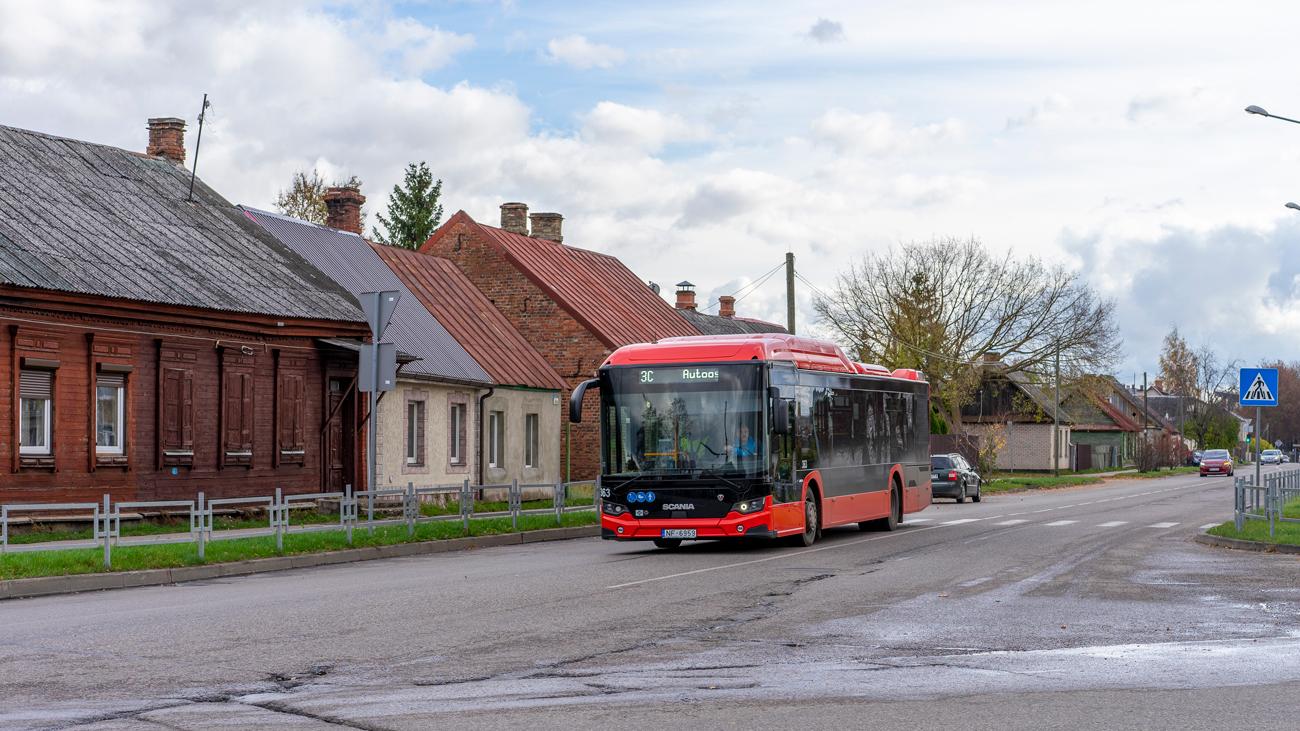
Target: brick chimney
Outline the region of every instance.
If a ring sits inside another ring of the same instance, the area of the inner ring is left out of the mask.
[[[509,202],[501,205],[501,223],[500,228],[506,231],[526,236],[528,235],[528,205],[517,202]]]
[[[330,187],[323,197],[328,210],[326,226],[355,233],[362,234],[361,221],[361,208],[366,199],[357,188],[347,187]]]
[[[734,308],[735,298],[731,296],[721,296],[719,299],[720,308],[719,309],[719,316],[729,318],[735,317],[735,310]]]
[[[694,311],[697,307],[695,297],[694,285],[688,281],[684,281],[677,284],[675,308],[680,309],[686,309]]]
[[[1163,380],[1158,379],[1153,382],[1153,386],[1158,393],[1164,393],[1164,384]]]
[[[995,352],[989,351],[982,354],[982,359],[985,364],[994,364],[1000,362],[1000,355]]]
[[[534,213],[529,215],[531,224],[531,237],[562,243],[563,238],[561,234],[562,216],[557,213]]]
[[[184,133],[187,122],[178,118],[152,118],[148,120],[149,142],[146,151],[147,155],[163,157],[178,165],[183,165],[186,157],[184,145]]]

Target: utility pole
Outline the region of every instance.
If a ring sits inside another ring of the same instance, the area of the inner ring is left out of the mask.
[[[794,262],[794,255],[791,251],[786,254],[786,282],[787,312],[788,332],[792,335],[796,334],[795,324],[796,326],[795,309],[794,286],[795,277]]]
[[[1056,343],[1055,364],[1054,395],[1054,413],[1053,436],[1053,468],[1054,476],[1059,477],[1059,473],[1060,441],[1059,437],[1060,367],[1060,350],[1059,339]]]
[[[1143,415],[1144,419],[1142,437],[1141,448],[1144,450],[1148,448],[1147,440],[1148,438],[1148,413],[1147,382],[1147,372],[1144,372],[1143,387]]]

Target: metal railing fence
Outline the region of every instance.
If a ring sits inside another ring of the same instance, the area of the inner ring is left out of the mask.
[[[520,516],[553,513],[559,526],[565,512],[596,509],[598,488],[595,480],[531,484],[471,485],[468,479],[455,486],[416,487],[412,481],[403,489],[386,489],[354,492],[349,484],[343,492],[284,495],[278,487],[274,495],[207,499],[201,491],[196,500],[146,501],[112,501],[107,493],[101,503],[0,504],[0,554],[103,548],[105,569],[111,569],[113,547],[197,543],[199,559],[204,561],[207,542],[274,536],[277,552],[283,552],[284,534],[343,530],[348,545],[353,545],[353,531],[365,526],[371,536],[376,526],[406,525],[408,538],[415,535],[416,525],[441,521],[460,521],[465,535],[470,533],[470,520],[509,516],[516,531]],[[10,525],[19,520],[31,521],[52,513],[65,520],[91,522],[92,538],[79,540],[11,543]],[[131,516],[143,510],[165,511],[188,518],[189,532],[162,533],[153,535],[121,536],[122,516]],[[215,521],[221,514],[242,508],[267,512],[266,527],[217,529]],[[291,524],[292,510],[316,509],[319,500],[338,500],[338,522]],[[475,490],[507,489],[507,511],[475,512]],[[425,499],[440,495],[456,498],[458,513],[422,516],[420,508]],[[523,509],[524,489],[551,488],[552,507]],[[571,488],[581,485],[592,485],[593,504],[565,508]],[[365,519],[359,518],[362,501],[366,504]]]
[[[1275,537],[1276,523],[1281,522],[1300,523],[1300,518],[1283,518],[1283,506],[1300,498],[1300,468],[1288,471],[1262,475],[1262,484],[1256,485],[1254,474],[1245,474],[1234,479],[1234,522],[1236,530],[1240,533],[1248,520],[1268,520],[1270,537]]]

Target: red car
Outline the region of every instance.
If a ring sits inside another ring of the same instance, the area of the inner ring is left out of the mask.
[[[1234,472],[1234,463],[1227,449],[1220,449],[1216,450],[1208,450],[1203,453],[1200,464],[1200,475],[1205,476],[1213,474],[1219,474],[1232,476]]]

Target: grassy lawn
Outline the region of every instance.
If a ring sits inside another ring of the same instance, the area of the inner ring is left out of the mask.
[[[459,501],[452,500],[445,505],[427,504],[421,505],[420,510],[421,515],[429,517],[459,514]],[[508,502],[491,502],[475,501],[473,508],[475,513],[499,512],[505,512],[509,510]],[[526,501],[521,504],[521,510],[544,509],[553,509],[553,502],[549,499],[533,501]],[[591,497],[571,497],[565,500],[565,507],[574,507],[589,506],[593,504]],[[360,505],[359,510],[360,515],[365,513],[365,505]]]
[[[199,559],[197,545],[192,543],[152,546],[115,547],[112,552],[113,571],[121,571],[186,566],[277,556],[274,536],[211,542],[206,544],[204,561]],[[408,537],[406,525],[377,527],[372,536],[363,528],[353,530],[353,544],[349,546],[342,530],[300,534],[288,534],[283,537],[284,555],[313,553],[359,547],[376,546],[464,537],[463,527],[460,521],[440,521],[417,525],[414,537]],[[103,549],[98,548],[0,555],[0,579],[6,579],[103,572]],[[515,532],[508,517],[470,520],[470,535],[477,536]],[[556,528],[554,515],[527,515],[519,517],[519,531]],[[599,523],[599,515],[593,511],[564,514],[563,527],[574,527]]]
[[[1237,533],[1233,520],[1205,531],[1211,535],[1236,539],[1277,543],[1300,544],[1300,523],[1275,523],[1275,536],[1270,538],[1268,520],[1249,520],[1244,522],[1244,531]],[[1300,501],[1293,501],[1283,506],[1282,515],[1287,518],[1300,518]]]
[[[1163,469],[1146,473],[1134,472],[1115,476],[1125,478],[1140,478],[1144,479],[1155,478],[1160,478],[1183,474],[1194,474],[1199,472],[1199,466],[1183,466],[1170,469]]]
[[[996,479],[986,484],[981,488],[983,492],[989,493],[1033,487],[1038,488],[1098,483],[1102,481],[1101,478],[1078,475],[1064,475],[1060,477],[1051,476]]]

